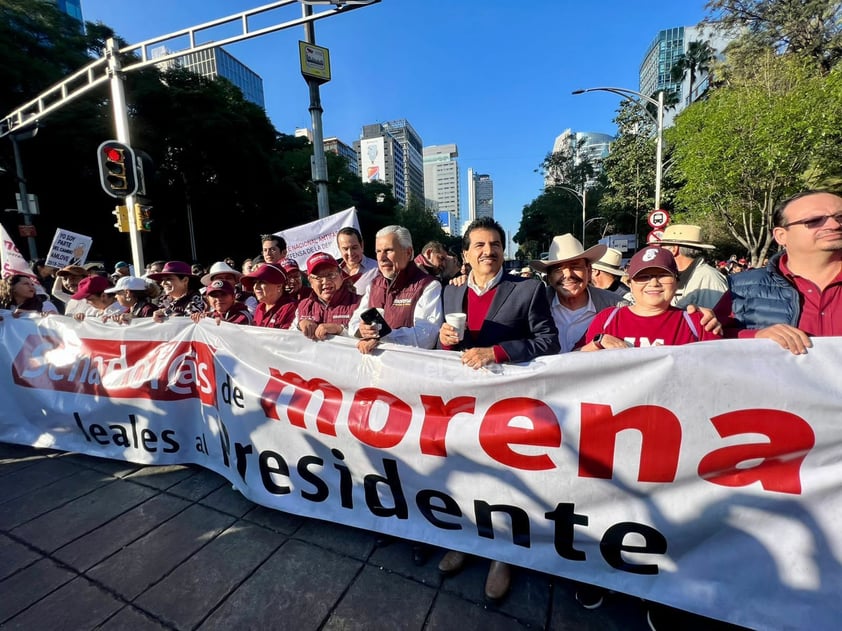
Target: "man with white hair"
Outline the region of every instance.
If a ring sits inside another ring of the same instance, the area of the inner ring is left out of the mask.
[[[371,353],[381,341],[430,349],[435,346],[443,319],[441,304],[442,285],[433,277],[419,269],[413,260],[414,256],[411,235],[405,227],[390,224],[376,233],[375,251],[379,274],[367,288],[359,306],[351,318],[348,328],[350,334],[360,338],[357,346],[362,354]],[[391,331],[381,336],[381,326],[364,315],[372,308],[376,308]]]
[[[691,305],[711,309],[716,306],[722,296],[728,288],[727,280],[718,270],[704,261],[704,251],[713,250],[715,246],[701,242],[701,227],[693,225],[674,224],[666,227],[662,239],[656,244],[672,252],[679,272],[678,283],[671,305],[680,308],[686,308]]]

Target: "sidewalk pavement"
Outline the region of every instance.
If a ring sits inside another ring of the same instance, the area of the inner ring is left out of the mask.
[[[178,629],[407,630],[457,630],[510,631],[518,629],[640,631],[647,629],[644,605],[639,599],[614,593],[599,610],[587,611],[574,602],[573,583],[537,572],[516,568],[509,597],[496,606],[484,603],[483,588],[488,562],[478,558],[456,576],[442,580],[436,566],[443,552],[436,549],[425,566],[414,566],[410,545],[402,540],[378,547],[375,533],[280,512],[251,503],[215,473],[194,466],[149,466],[0,443],[0,626],[4,629],[130,629],[134,631]]]

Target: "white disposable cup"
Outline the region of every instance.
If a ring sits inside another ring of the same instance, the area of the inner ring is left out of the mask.
[[[466,325],[466,313],[451,313],[445,315],[445,322],[457,330],[458,339],[461,341],[463,339]]]

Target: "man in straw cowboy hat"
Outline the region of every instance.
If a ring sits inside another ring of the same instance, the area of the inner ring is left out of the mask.
[[[624,271],[620,266],[622,262],[622,253],[618,250],[609,247],[601,258],[591,265],[591,276],[590,281],[593,286],[614,293],[624,299],[630,291],[630,287],[625,284],[621,281]]]
[[[715,306],[728,287],[726,279],[717,269],[705,262],[703,256],[705,251],[713,250],[714,246],[701,242],[701,228],[695,225],[681,224],[674,224],[666,227],[662,238],[659,243],[661,247],[670,251],[674,256],[679,273],[678,283],[672,305],[683,309],[691,305],[711,309]]]
[[[580,347],[584,341],[584,336],[590,323],[597,313],[603,309],[617,305],[623,301],[617,294],[590,285],[592,265],[604,255],[607,249],[606,245],[597,245],[585,250],[582,244],[570,233],[554,237],[546,261],[534,260],[530,263],[531,267],[547,274],[547,296],[550,302],[552,317],[558,329],[561,352],[568,352]]]

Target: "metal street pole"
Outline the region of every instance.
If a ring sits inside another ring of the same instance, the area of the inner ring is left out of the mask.
[[[632,101],[641,107],[656,127],[656,168],[655,191],[655,208],[660,209],[663,163],[663,130],[664,108],[664,91],[659,91],[657,100],[640,92],[624,88],[612,87],[595,87],[584,89],[576,90],[571,93],[577,95],[589,92],[604,91],[620,95]],[[655,117],[646,107],[644,103],[648,103],[657,108],[657,114]]]
[[[553,187],[573,194],[582,207],[582,220],[583,224],[582,233],[582,245],[585,246],[585,235],[586,213],[587,203],[586,199],[587,193],[587,188],[583,183],[582,191],[581,193],[575,189],[561,185],[556,185]]]
[[[20,197],[21,197],[20,210],[23,217],[24,225],[31,226],[32,224],[26,181],[24,177],[23,166],[18,143],[18,134],[12,133],[9,136],[12,143],[16,170],[16,178],[18,182]],[[35,239],[33,236],[27,236],[27,242],[29,251],[30,259],[34,261],[38,258]],[[20,133],[21,139],[27,139],[33,137],[37,131],[37,126],[32,130]]]
[[[108,71],[110,84],[116,136],[116,140],[131,147],[128,112],[123,82],[124,78],[119,59],[119,53],[116,42],[112,37],[106,41],[106,50],[105,54],[108,64]],[[124,203],[128,210],[129,235],[134,268],[137,274],[142,275],[144,268],[144,262],[142,246],[134,211],[136,199],[134,194],[126,196]],[[136,164],[131,166],[136,169]]]
[[[313,132],[313,142],[314,150],[312,174],[317,193],[318,218],[329,217],[328,182],[328,177],[323,135],[322,117],[323,109],[321,105],[319,81],[311,77],[305,77],[309,89],[310,103],[309,109],[311,116]],[[305,41],[309,44],[316,44],[314,22],[309,21],[304,24],[305,34]],[[307,19],[314,13],[311,5],[302,2],[302,16]]]

